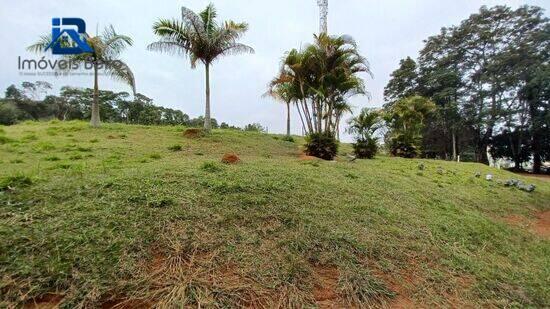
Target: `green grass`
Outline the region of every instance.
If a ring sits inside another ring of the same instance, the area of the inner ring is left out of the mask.
[[[299,149],[304,140],[297,138],[294,143],[260,133],[215,130],[211,135],[197,139],[184,139],[182,127],[154,127],[105,124],[101,129],[90,129],[85,122],[28,123],[2,128],[0,150],[0,307],[18,307],[49,293],[63,295],[62,307],[99,306],[111,300],[174,307],[181,305],[215,307],[251,306],[316,307],[319,289],[334,289],[333,303],[383,307],[404,296],[413,303],[434,306],[549,307],[550,241],[523,228],[505,223],[504,216],[520,215],[532,220],[537,212],[550,210],[550,182],[532,180],[477,164],[381,157],[349,163],[344,156],[337,162],[299,160]],[[538,185],[532,194],[474,177],[477,171],[494,174],[497,180],[516,178]],[[242,161],[234,166],[219,163],[224,153],[237,153]],[[349,145],[343,145],[342,152],[351,150]]]

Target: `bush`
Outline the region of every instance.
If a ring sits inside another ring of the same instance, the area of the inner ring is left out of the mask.
[[[420,152],[418,147],[412,142],[408,141],[409,140],[402,135],[397,136],[397,137],[390,139],[389,150],[392,156],[407,158],[414,158],[418,156]]]
[[[294,143],[295,141],[295,139],[291,136],[286,136],[281,139],[284,141]]]
[[[13,104],[9,103],[0,103],[0,124],[3,125],[11,125],[16,124],[19,116],[19,112],[18,110]]]
[[[266,128],[264,128],[261,124],[257,123],[252,123],[254,124],[249,124],[244,127],[244,131],[253,132],[265,133],[267,132]]]
[[[333,160],[337,154],[339,145],[337,141],[333,135],[325,133],[314,133],[306,136],[306,154],[310,156],[314,156],[326,160]]]
[[[378,151],[378,147],[376,139],[372,138],[368,138],[366,139],[359,139],[352,145],[356,156],[359,159],[373,159],[376,154]]]

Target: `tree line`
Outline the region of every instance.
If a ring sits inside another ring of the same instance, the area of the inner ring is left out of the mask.
[[[484,7],[456,26],[445,27],[437,34],[426,39],[417,59],[407,58],[400,61],[400,67],[393,72],[384,93],[386,103],[384,108],[389,127],[385,139],[392,153],[405,156],[418,156],[456,160],[459,155],[464,159],[484,163],[489,163],[489,154],[494,158],[512,158],[516,169],[521,169],[525,162],[532,161],[534,173],[540,173],[543,160],[550,160],[550,23],[539,6],[523,6],[515,10],[506,6]]]
[[[91,107],[94,101],[94,90],[89,88],[62,87],[58,95],[48,94],[52,87],[49,83],[41,81],[35,82],[23,82],[20,87],[12,85],[6,89],[4,98],[0,99],[0,125],[10,125],[27,120],[40,120],[57,119],[62,121],[75,120],[87,120],[91,118]],[[117,92],[101,90],[97,95],[100,116],[103,121],[145,125],[181,125],[189,127],[202,127],[204,123],[204,116],[192,118],[180,110],[173,109],[155,105],[153,100],[142,94],[138,93],[133,96],[126,92]],[[211,125],[213,129],[231,129],[240,130],[242,129],[224,122],[219,123],[215,118],[211,118]],[[241,130],[249,131],[266,132],[260,124],[253,123],[246,126]]]

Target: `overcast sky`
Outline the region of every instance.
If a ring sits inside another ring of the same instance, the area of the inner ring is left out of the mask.
[[[285,126],[284,106],[262,96],[268,83],[278,70],[280,60],[285,51],[311,42],[313,33],[319,29],[317,0],[212,0],[166,0],[158,1],[142,0],[124,1],[102,0],[87,1],[61,0],[54,1],[32,0],[4,1],[0,15],[2,26],[0,30],[3,46],[0,50],[0,90],[12,84],[19,84],[25,80],[44,80],[53,84],[56,92],[61,86],[93,87],[92,77],[74,77],[56,78],[52,77],[32,78],[20,76],[17,66],[17,57],[37,58],[24,50],[41,35],[51,33],[51,17],[81,17],[87,22],[88,33],[95,33],[96,29],[112,24],[118,32],[133,37],[134,45],[121,56],[134,71],[138,91],[153,99],[157,105],[179,109],[194,117],[204,113],[204,71],[202,67],[192,70],[187,59],[147,51],[145,47],[156,39],[150,28],[158,18],[179,18],[181,5],[196,11],[202,10],[210,1],[216,5],[220,19],[229,19],[248,22],[251,28],[242,41],[256,49],[256,54],[225,57],[215,63],[211,74],[213,116],[219,120],[241,126],[256,122],[268,127],[270,132],[283,133]],[[457,24],[484,5],[506,4],[515,8],[524,4],[540,6],[549,11],[550,0],[511,1],[443,0],[329,0],[329,33],[334,34],[349,34],[355,38],[363,55],[369,60],[375,79],[367,78],[367,87],[372,96],[370,101],[365,97],[356,97],[351,101],[357,111],[366,106],[379,106],[383,104],[383,89],[392,71],[397,68],[399,60],[407,56],[416,57],[424,39],[439,32],[440,27]],[[129,91],[127,86],[101,77],[100,90]],[[299,123],[294,116],[293,131],[299,133]]]

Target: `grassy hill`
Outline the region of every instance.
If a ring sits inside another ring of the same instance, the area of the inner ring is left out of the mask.
[[[348,162],[344,159],[333,162],[300,159],[300,142],[292,143],[271,135],[231,131],[214,131],[212,135],[197,139],[184,138],[182,127],[152,127],[111,124],[93,130],[84,122],[25,123],[0,129],[0,306],[40,305],[125,307],[172,306],[230,307],[235,306],[269,307],[334,306],[447,306],[548,307],[550,303],[550,246],[547,215],[550,208],[550,182],[525,178],[477,164],[381,157],[367,161]],[[538,186],[534,193],[526,193],[497,182],[515,177]],[[223,165],[219,160],[227,152],[237,153],[242,161],[235,165]],[[483,179],[488,172],[496,176],[492,183]],[[426,166],[423,172],[418,167],[421,162]],[[479,170],[483,177],[474,177]]]

